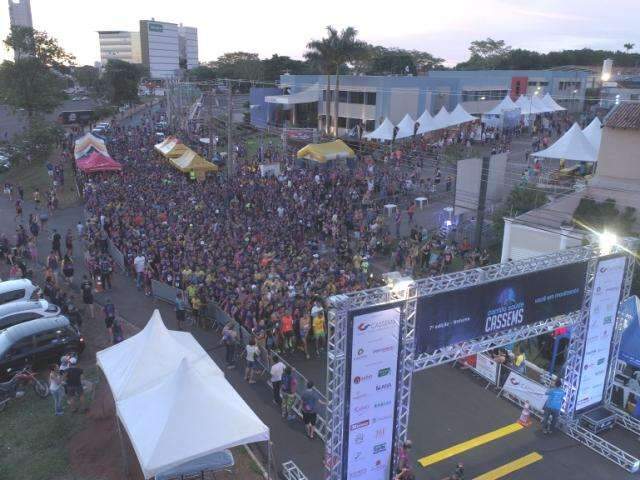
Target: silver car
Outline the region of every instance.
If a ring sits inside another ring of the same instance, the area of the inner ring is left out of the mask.
[[[60,314],[60,309],[57,305],[52,304],[45,300],[21,300],[8,303],[0,306],[0,331],[21,323],[39,318],[56,316]]]

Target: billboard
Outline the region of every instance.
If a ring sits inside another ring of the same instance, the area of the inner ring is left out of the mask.
[[[599,260],[597,267],[590,306],[590,312],[579,386],[577,394],[575,410],[578,411],[600,403],[603,398],[609,362],[610,351],[622,289],[626,263],[626,257],[611,257]]]
[[[587,263],[581,262],[556,267],[506,279],[446,292],[418,299],[416,318],[416,354],[428,354],[446,346],[534,323],[582,309]]]
[[[349,317],[347,352],[348,364],[346,377],[348,381],[345,391],[347,401],[344,433],[343,466],[342,479],[387,480],[391,479],[394,449],[396,412],[396,397],[401,343],[400,308],[398,304],[352,312]]]

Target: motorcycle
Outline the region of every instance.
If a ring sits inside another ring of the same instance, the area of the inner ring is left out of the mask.
[[[15,398],[18,398],[24,395],[24,390],[21,388],[27,385],[32,385],[35,393],[41,398],[46,398],[49,393],[49,387],[47,383],[37,378],[36,374],[32,372],[31,367],[27,366],[15,373],[15,375],[8,381],[0,384],[0,411],[4,410],[9,401]]]

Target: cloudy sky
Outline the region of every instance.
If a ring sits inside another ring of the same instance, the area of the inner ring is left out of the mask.
[[[468,58],[468,46],[471,41],[488,37],[503,39],[511,46],[543,51],[589,47],[621,50],[623,43],[634,42],[640,52],[640,0],[531,0],[527,2],[514,2],[507,0],[451,0],[447,1],[409,0],[390,2],[373,1],[325,0],[314,2],[286,0],[267,2],[260,0],[229,1],[181,0],[106,0],[31,0],[34,27],[47,32],[59,40],[63,47],[75,55],[79,64],[91,64],[99,59],[98,30],[138,30],[138,19],[155,19],[197,27],[199,32],[200,61],[212,60],[224,52],[240,50],[259,53],[262,58],[275,53],[301,59],[306,44],[310,39],[322,37],[324,27],[331,24],[337,27],[354,26],[364,41],[385,46],[424,50],[446,59],[448,66]],[[7,4],[3,2],[0,18],[0,37],[6,37],[8,26]],[[1,58],[8,58],[10,54],[2,47]]]

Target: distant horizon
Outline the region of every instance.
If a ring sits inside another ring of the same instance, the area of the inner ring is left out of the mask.
[[[310,40],[322,38],[327,24],[340,28],[351,26],[357,29],[361,40],[388,48],[426,51],[445,60],[444,65],[450,68],[469,58],[468,48],[471,41],[489,37],[504,41],[515,49],[519,48],[546,53],[553,51],[583,49],[624,51],[623,43],[635,43],[634,52],[640,53],[640,31],[637,27],[637,20],[640,16],[640,2],[629,0],[612,0],[604,12],[601,3],[593,0],[566,0],[560,4],[551,0],[538,0],[524,8],[498,0],[486,0],[479,11],[476,3],[469,0],[455,0],[445,5],[424,6],[424,2],[408,0],[398,9],[381,12],[363,11],[357,5],[329,0],[321,11],[308,15],[308,11],[292,0],[283,0],[276,8],[256,1],[240,9],[232,5],[204,5],[193,0],[184,0],[178,12],[170,2],[112,0],[106,9],[102,5],[99,16],[72,13],[90,11],[92,2],[67,0],[62,10],[57,2],[31,0],[34,28],[46,32],[57,40],[64,49],[75,56],[77,65],[93,65],[99,59],[98,31],[112,30],[139,31],[139,19],[154,19],[198,28],[199,63],[214,61],[223,53],[239,51],[256,53],[262,58],[269,58],[275,54],[302,60],[306,45]],[[0,38],[5,39],[9,31],[8,7],[5,3],[0,29]],[[2,45],[0,59],[12,59],[12,54]],[[248,17],[242,16],[248,9],[253,13]],[[89,17],[77,22],[73,20],[83,16]],[[353,20],[342,23],[344,18]]]

